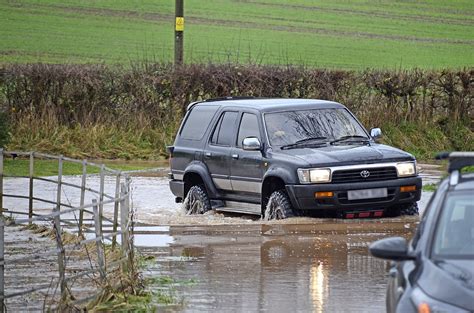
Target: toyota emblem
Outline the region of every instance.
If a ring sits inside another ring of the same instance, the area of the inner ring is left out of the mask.
[[[360,172],[360,176],[364,178],[368,178],[370,176],[370,172],[368,170],[364,170]]]

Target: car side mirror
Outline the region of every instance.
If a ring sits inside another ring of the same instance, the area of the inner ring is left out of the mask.
[[[380,139],[382,136],[382,132],[380,128],[373,128],[370,130],[370,134],[373,139]]]
[[[260,140],[256,137],[247,137],[243,139],[242,143],[243,147],[243,150],[252,151],[257,151],[261,150],[261,145]]]
[[[376,241],[369,246],[369,251],[373,256],[378,258],[397,261],[408,260],[414,260],[416,257],[412,255],[408,252],[408,244],[406,239],[402,237],[391,237]]]

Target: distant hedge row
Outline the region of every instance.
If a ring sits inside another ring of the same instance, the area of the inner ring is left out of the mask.
[[[192,101],[215,97],[234,96],[317,98],[337,101],[346,105],[356,113],[368,127],[377,125],[381,126],[387,122],[396,123],[407,121],[419,123],[445,123],[449,121],[470,125],[474,115],[474,69],[433,71],[421,70],[368,70],[360,72],[292,67],[259,66],[226,64],[222,65],[188,65],[176,68],[168,64],[143,65],[129,68],[111,67],[103,65],[63,65],[33,64],[29,65],[7,65],[0,69],[0,109],[7,113],[14,134],[17,121],[24,121],[27,115],[31,120],[42,121],[48,125],[77,126],[112,124],[116,127],[130,128],[144,125],[171,133],[175,131],[187,105]]]

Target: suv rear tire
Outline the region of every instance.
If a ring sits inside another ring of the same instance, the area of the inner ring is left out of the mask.
[[[183,208],[186,215],[190,215],[203,214],[210,210],[211,210],[211,206],[210,201],[204,186],[200,185],[193,185],[189,190],[183,203]]]
[[[269,198],[266,207],[264,214],[263,219],[268,220],[275,220],[284,219],[295,216],[292,206],[286,191],[282,190],[277,190],[272,193]]]

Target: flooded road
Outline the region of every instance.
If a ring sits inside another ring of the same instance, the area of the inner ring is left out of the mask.
[[[380,312],[385,310],[385,293],[388,263],[368,256],[367,246],[378,239],[390,236],[402,236],[409,238],[416,227],[418,217],[343,220],[301,217],[280,221],[263,221],[251,216],[210,212],[201,216],[185,216],[169,190],[166,177],[132,177],[132,200],[135,211],[135,221],[142,225],[135,228],[135,243],[140,253],[152,257],[144,271],[144,278],[173,277],[172,287],[155,284],[148,286],[152,291],[170,293],[177,301],[184,300],[182,305],[161,307],[160,310],[175,312],[251,312]],[[27,194],[28,179],[6,179],[4,185],[5,193]],[[421,167],[424,184],[436,183],[442,174],[437,166]],[[56,186],[43,182],[35,182],[35,195],[54,198],[56,194]],[[5,198],[5,207],[26,211],[28,205],[27,201]],[[65,186],[63,190],[64,196],[70,203],[78,205],[79,192]],[[423,192],[419,205],[421,214],[432,192]],[[98,189],[98,176],[91,176],[86,184],[89,188]],[[106,192],[113,194],[115,179],[106,179]],[[80,183],[80,176],[67,176],[65,180],[72,183]],[[46,212],[53,209],[36,202],[35,207]],[[113,206],[104,206],[104,214],[112,216]],[[86,201],[90,201],[93,196],[88,194]]]
[[[367,247],[372,241],[388,236],[410,236],[416,225],[417,218],[404,218],[399,220],[383,221],[367,220],[362,222],[334,220],[299,225],[289,224],[264,225],[173,226],[168,230],[173,242],[161,247],[140,247],[141,253],[156,256],[144,273],[144,277],[169,276],[177,281],[175,293],[184,299],[184,306],[173,308],[169,311],[200,312],[380,312],[385,311],[385,293],[387,273],[387,263],[368,256]],[[191,280],[196,282],[191,285],[179,284]],[[158,290],[160,286],[149,287]]]

